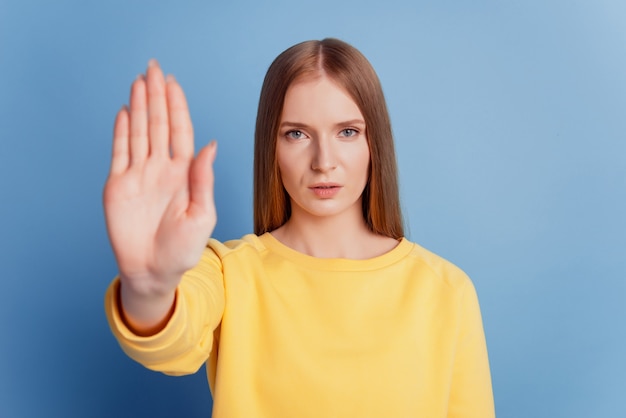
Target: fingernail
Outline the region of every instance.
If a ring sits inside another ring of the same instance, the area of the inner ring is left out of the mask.
[[[165,77],[167,83],[168,82],[174,82],[176,81],[175,77],[171,74],[167,74],[166,79]]]
[[[144,74],[141,73],[137,75],[136,80],[144,80],[145,78]]]
[[[156,59],[153,58],[148,61],[148,66],[151,67],[157,66],[158,64],[156,60]]]

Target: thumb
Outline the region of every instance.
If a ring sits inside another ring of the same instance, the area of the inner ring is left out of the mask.
[[[201,149],[197,156],[193,160],[190,167],[189,180],[190,202],[188,214],[193,217],[209,213],[215,216],[214,193],[214,177],[213,164],[216,156],[217,148],[217,142],[213,141]]]

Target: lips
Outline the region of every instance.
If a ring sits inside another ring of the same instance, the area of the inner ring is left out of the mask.
[[[319,198],[324,199],[329,199],[333,197],[338,193],[342,186],[338,184],[334,183],[318,183],[310,186],[309,185],[309,189]]]
[[[318,183],[310,186],[309,187],[309,188],[314,189],[328,189],[342,187],[338,184],[334,183]]]

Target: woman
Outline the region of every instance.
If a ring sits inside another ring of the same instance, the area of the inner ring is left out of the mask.
[[[208,238],[216,225],[212,167],[217,144],[211,143],[194,158],[192,129],[184,94],[172,76],[164,77],[156,62],[151,61],[146,74],[133,83],[129,107],[119,111],[115,126],[111,172],[103,193],[109,235],[121,274],[107,292],[106,308],[111,328],[127,354],[149,368],[173,375],[195,372],[205,361],[214,401],[213,417],[489,417],[494,415],[488,360],[477,297],[469,279],[456,267],[403,237],[392,134],[382,90],[373,68],[356,49],[337,39],[299,43],[282,53],[270,66],[261,92],[255,137],[255,233],[225,244]]]

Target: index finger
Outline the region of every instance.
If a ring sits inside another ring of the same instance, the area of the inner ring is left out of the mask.
[[[181,158],[188,159],[192,158],[194,153],[193,132],[193,128],[185,95],[181,87],[172,75],[167,75],[166,80],[167,99],[170,124],[170,145],[173,158]]]

